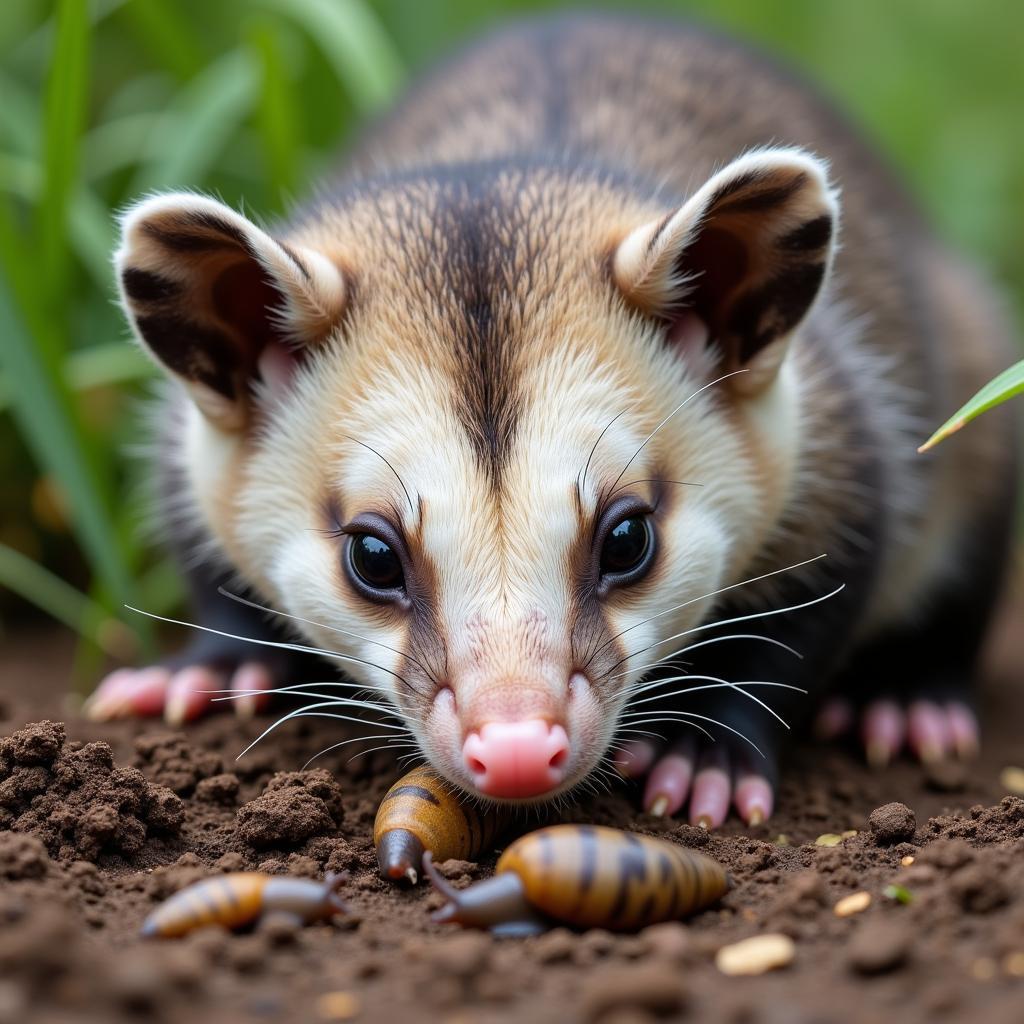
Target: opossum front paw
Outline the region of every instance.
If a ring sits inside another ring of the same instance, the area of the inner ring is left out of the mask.
[[[121,718],[162,716],[168,724],[177,727],[227,703],[239,717],[246,718],[267,707],[275,681],[271,669],[259,661],[246,661],[227,671],[203,663],[185,664],[180,667],[158,665],[137,669],[118,669],[104,678],[84,705],[84,714],[93,721],[107,721]],[[218,698],[230,698],[223,703],[218,703]]]
[[[706,828],[716,828],[726,820],[731,803],[745,824],[755,826],[765,821],[773,811],[774,793],[772,763],[720,743],[699,742],[691,737],[685,737],[663,751],[649,741],[631,741],[623,745],[615,755],[615,764],[620,773],[629,778],[646,778],[643,806],[646,811],[659,816],[674,815],[687,805],[689,823]]]
[[[979,748],[979,728],[976,716],[967,703],[961,700],[934,700],[923,698],[904,703],[891,698],[882,698],[870,702],[859,709],[843,699],[835,699],[826,703],[819,714],[815,732],[822,740],[831,740],[858,729],[868,762],[874,767],[886,767],[906,746],[921,763],[932,763],[954,757],[966,760],[975,756]]]

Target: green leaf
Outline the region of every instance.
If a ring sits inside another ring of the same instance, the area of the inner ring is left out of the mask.
[[[195,187],[205,180],[242,122],[254,105],[258,87],[258,73],[251,56],[243,50],[230,52],[208,67],[178,94],[162,116],[154,117],[146,149],[149,159],[137,174],[127,193],[133,196],[157,189]]]
[[[94,569],[112,599],[120,603],[130,600],[133,592],[127,560],[114,531],[106,497],[105,468],[97,462],[77,419],[70,396],[60,374],[50,372],[37,337],[33,339],[26,331],[14,307],[5,279],[0,276],[0,323],[4,324],[4,342],[0,349],[0,367],[15,384],[10,395],[12,413],[21,433],[35,460],[59,481],[71,509],[75,531]],[[6,243],[9,234],[6,229],[0,233]]]
[[[287,73],[279,42],[280,28],[268,20],[260,20],[252,26],[249,36],[249,43],[261,69],[261,87],[257,121],[270,179],[273,183],[279,200],[290,198],[297,186],[300,158],[300,134],[301,112],[296,102],[292,83]]]
[[[1024,392],[1024,359],[1004,371],[981,389],[931,436],[917,451],[922,452],[926,451],[960,429],[976,417],[1007,400]]]
[[[159,65],[172,71],[178,78],[186,80],[197,74],[206,62],[206,53],[199,43],[195,29],[176,0],[135,0],[124,5],[124,14],[131,22],[136,33],[150,51]]]
[[[902,885],[890,884],[883,889],[883,895],[887,898],[904,905],[910,904],[913,900],[914,896],[912,892]]]
[[[89,69],[90,27],[87,0],[58,0],[55,34],[46,88],[43,143],[44,194],[37,208],[37,226],[43,276],[50,301],[56,303],[66,290],[67,266],[67,210],[76,186],[80,139],[85,125],[90,87]]]
[[[116,620],[99,604],[56,575],[15,549],[0,543],[0,587],[5,587],[23,599],[35,605],[111,655],[123,657],[134,649],[131,632]]]
[[[262,0],[263,4],[300,24],[328,59],[337,77],[362,113],[368,114],[379,110],[393,98],[404,78],[402,62],[372,9],[361,0]]]

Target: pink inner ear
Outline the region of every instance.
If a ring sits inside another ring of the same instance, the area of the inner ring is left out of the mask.
[[[281,343],[276,341],[267,341],[258,359],[258,370],[267,391],[272,397],[277,398],[288,389],[297,367],[297,355]]]
[[[675,320],[668,334],[668,342],[682,354],[688,356],[696,356],[704,351],[708,343],[709,337],[709,330],[704,320],[691,310],[685,310]]]

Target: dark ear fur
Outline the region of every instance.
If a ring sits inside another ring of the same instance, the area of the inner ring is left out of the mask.
[[[150,198],[132,209],[122,222],[122,245],[115,259],[123,305],[140,341],[166,370],[183,381],[205,416],[223,429],[240,429],[247,421],[252,381],[257,377],[259,361],[269,346],[292,350],[323,340],[338,323],[344,308],[345,286],[340,270],[321,253],[284,244],[223,204],[204,197],[183,193]]]
[[[804,319],[821,288],[831,264],[839,210],[821,162],[801,150],[783,149],[756,152],[743,156],[713,176],[686,204],[668,216],[635,229],[618,247],[612,264],[615,281],[629,302],[671,324],[681,318],[697,317],[724,353],[724,370],[747,369],[733,381],[737,391],[755,393],[770,383],[781,364],[790,335]]]

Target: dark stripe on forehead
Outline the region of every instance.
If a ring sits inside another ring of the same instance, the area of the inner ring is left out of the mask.
[[[444,239],[441,267],[445,314],[451,325],[454,357],[459,371],[456,390],[457,412],[480,460],[496,485],[499,479],[522,409],[515,355],[519,340],[515,327],[521,320],[515,275],[516,241],[522,227],[513,189],[504,190],[494,181],[483,183],[463,183],[444,190],[438,214]]]

